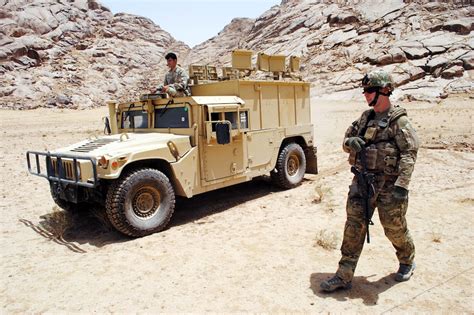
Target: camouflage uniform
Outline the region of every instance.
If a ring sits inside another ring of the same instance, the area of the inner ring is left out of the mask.
[[[164,85],[168,85],[170,89],[169,89],[168,93],[174,97],[189,96],[190,94],[189,88],[187,83],[189,79],[188,75],[184,69],[176,65],[175,69],[171,70],[167,73],[166,73],[164,81]]]
[[[408,197],[403,201],[397,201],[393,196],[394,187],[399,186],[408,190],[409,183],[416,159],[419,142],[415,131],[410,124],[407,118],[405,109],[392,105],[388,110],[382,113],[376,113],[372,108],[366,111],[346,130],[343,148],[345,152],[350,153],[349,162],[361,171],[361,166],[356,154],[345,145],[347,138],[361,136],[366,142],[366,163],[368,171],[375,174],[374,195],[370,201],[371,209],[378,209],[380,221],[383,226],[385,234],[395,248],[398,260],[402,264],[411,265],[414,260],[415,250],[413,242],[407,227],[407,223],[405,217],[408,204]],[[336,275],[346,282],[351,282],[357,263],[363,247],[367,228],[365,220],[363,204],[355,176],[350,187],[346,206],[347,218],[345,225],[343,242],[341,248],[342,257]]]

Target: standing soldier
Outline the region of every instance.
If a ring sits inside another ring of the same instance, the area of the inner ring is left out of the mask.
[[[389,98],[393,90],[393,82],[391,76],[383,70],[376,70],[365,75],[362,81],[363,93],[370,108],[363,113],[346,131],[343,146],[344,151],[350,154],[349,161],[352,166],[352,170],[355,175],[349,190],[346,208],[347,216],[341,250],[342,257],[339,262],[339,268],[333,277],[321,283],[320,287],[327,292],[331,292],[337,289],[349,289],[359,257],[363,247],[366,234],[369,243],[368,227],[373,212],[377,207],[380,221],[383,226],[385,234],[396,250],[396,254],[399,261],[399,268],[395,276],[395,281],[405,281],[409,280],[415,268],[414,258],[415,254],[415,248],[408,229],[405,216],[408,204],[408,187],[416,159],[419,142],[415,131],[408,120],[406,110],[398,106],[392,105]]]
[[[165,75],[164,84],[159,86],[157,89],[157,92],[166,93],[172,97],[176,97],[189,96],[190,94],[188,83],[189,77],[184,69],[177,65],[177,57],[175,53],[169,51],[165,57],[169,70],[167,74]]]

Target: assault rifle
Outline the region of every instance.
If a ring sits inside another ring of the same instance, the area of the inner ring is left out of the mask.
[[[375,179],[375,175],[367,171],[366,148],[364,147],[359,153],[360,161],[362,166],[362,170],[359,170],[354,166],[351,167],[351,172],[356,176],[359,188],[359,192],[361,196],[364,209],[364,215],[365,221],[367,228],[367,243],[370,243],[369,226],[374,224],[371,219],[374,212],[370,204],[370,199],[374,196],[375,192],[374,185]]]

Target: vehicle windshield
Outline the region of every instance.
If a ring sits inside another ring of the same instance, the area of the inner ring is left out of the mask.
[[[122,121],[121,128],[124,129],[135,129],[148,128],[148,116],[147,112],[144,112],[140,110],[131,110],[133,111],[128,111],[122,112]]]
[[[155,115],[154,128],[189,128],[189,113],[188,108],[184,106],[178,107],[163,107],[155,109]]]

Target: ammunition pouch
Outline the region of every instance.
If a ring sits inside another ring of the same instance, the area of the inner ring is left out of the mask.
[[[377,148],[374,143],[366,148],[366,169],[375,173],[383,173],[387,175],[399,175],[399,150],[394,147],[386,146],[382,148]],[[348,159],[350,166],[355,166],[360,169],[362,166],[360,160],[355,152],[350,152]]]
[[[367,170],[378,170],[377,165],[377,158],[378,152],[377,147],[376,149],[374,145],[370,145],[370,146],[366,148],[366,166]]]

